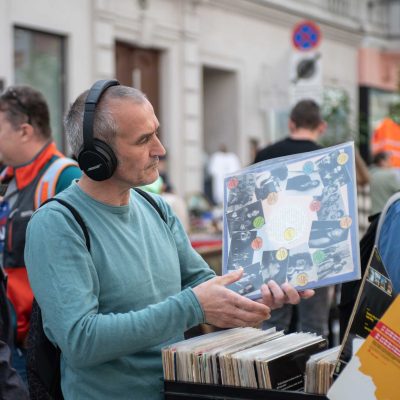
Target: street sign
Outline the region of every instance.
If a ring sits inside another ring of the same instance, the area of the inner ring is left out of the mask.
[[[302,21],[294,26],[292,33],[292,41],[293,49],[291,58],[290,73],[290,82],[289,89],[290,103],[294,104],[300,100],[307,98],[315,100],[319,105],[322,101],[322,64],[321,60],[322,56],[318,48],[321,41],[321,31],[318,25],[311,21]]]
[[[295,48],[300,51],[308,51],[317,48],[321,39],[321,33],[319,28],[317,24],[311,21],[302,21],[295,26],[293,30],[292,37],[292,43]]]
[[[317,51],[310,51],[306,53],[297,51],[293,51],[291,56],[290,69],[290,83],[289,87],[290,103],[293,104],[303,99],[313,99],[319,104],[321,104],[322,98],[322,71],[321,54]]]

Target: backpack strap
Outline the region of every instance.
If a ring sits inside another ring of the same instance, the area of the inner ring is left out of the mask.
[[[80,226],[84,234],[87,249],[88,249],[89,253],[91,248],[89,234],[86,226],[81,216],[77,210],[71,205],[67,202],[61,199],[57,198],[51,198],[47,200],[40,206],[42,206],[52,201],[55,201],[61,204],[69,210],[72,214],[77,222]]]
[[[69,158],[65,157],[60,157],[53,162],[47,169],[39,181],[36,188],[34,199],[34,208],[36,209],[40,207],[46,200],[53,197],[56,193],[56,187],[59,177],[63,171],[67,168],[71,166],[78,166],[77,162]]]
[[[70,204],[62,199],[54,197],[48,199],[40,205],[40,207],[52,201],[55,201],[61,204],[69,210],[72,214],[77,222],[80,226],[83,232],[85,238],[86,246],[90,253],[91,246],[90,241],[90,237],[86,226],[81,216],[77,210]],[[167,223],[166,219],[160,208],[154,198],[146,192],[140,189],[136,188],[134,190],[142,196],[153,206],[160,216],[163,221]]]
[[[387,213],[389,209],[396,201],[400,199],[400,192],[397,192],[388,199],[380,215],[376,232],[374,246],[378,246],[378,243],[382,227]]]
[[[160,208],[158,204],[155,200],[149,193],[138,188],[134,188],[134,190],[148,201],[154,208],[158,213],[163,221],[167,224],[167,221],[165,216]]]

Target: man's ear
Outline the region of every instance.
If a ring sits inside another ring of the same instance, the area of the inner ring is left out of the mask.
[[[296,130],[296,126],[294,122],[290,119],[289,118],[288,123],[289,132],[294,132]]]
[[[21,139],[23,142],[27,142],[31,141],[34,136],[35,133],[34,128],[31,124],[26,123],[22,123],[20,127],[20,131]]]
[[[319,124],[317,129],[320,135],[324,133],[326,130],[328,125],[327,125],[326,121],[323,121]]]

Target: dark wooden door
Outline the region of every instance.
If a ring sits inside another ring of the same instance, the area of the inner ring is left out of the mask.
[[[156,116],[159,117],[159,60],[160,52],[157,50],[140,48],[121,42],[116,42],[116,77],[121,84],[134,87],[144,92],[154,108]]]

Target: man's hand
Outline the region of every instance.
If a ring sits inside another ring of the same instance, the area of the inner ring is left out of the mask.
[[[266,304],[259,303],[242,296],[229,289],[224,287],[240,279],[243,273],[243,269],[239,269],[225,275],[216,277],[199,285],[193,289],[201,305],[206,318],[206,322],[221,328],[252,326],[258,325],[263,321],[270,317],[270,307]]]
[[[271,310],[276,309],[281,307],[285,304],[298,304],[301,299],[307,299],[313,296],[315,292],[309,289],[299,292],[290,284],[286,282],[279,286],[275,281],[271,280],[266,284],[262,284],[261,289],[262,299],[259,300],[259,302],[268,306]]]

